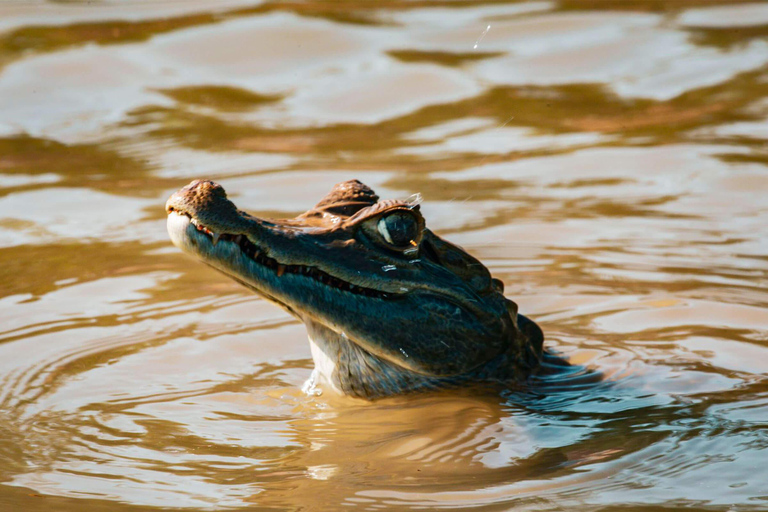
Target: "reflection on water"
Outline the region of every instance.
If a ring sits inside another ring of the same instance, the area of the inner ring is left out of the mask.
[[[335,510],[343,506],[364,509],[649,509],[764,510],[768,504],[768,238],[768,173],[768,7],[764,2],[701,0],[474,2],[195,2],[134,3],[25,2],[0,4],[0,458],[0,508],[11,510],[144,510],[163,507]],[[389,198],[421,192],[429,225],[481,258],[507,285],[507,292],[545,329],[548,345],[576,364],[575,375],[554,374],[532,389],[490,394],[467,390],[365,402],[328,395],[308,396],[299,391],[312,366],[303,325],[226,279],[177,253],[166,240],[162,207],[169,193],[196,177],[214,177],[237,196],[237,203],[263,215],[289,216],[305,210],[336,182],[358,177]]]

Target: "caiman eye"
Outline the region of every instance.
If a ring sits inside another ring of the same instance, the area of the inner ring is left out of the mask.
[[[420,224],[416,218],[411,214],[401,211],[397,211],[381,217],[377,224],[377,230],[387,243],[399,249],[406,249],[410,247],[416,247],[420,232]]]

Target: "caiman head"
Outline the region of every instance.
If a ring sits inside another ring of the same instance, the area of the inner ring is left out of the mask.
[[[522,380],[538,365],[542,350],[542,335],[536,324],[517,313],[517,305],[504,297],[502,281],[492,278],[487,268],[466,252],[429,231],[416,200],[380,200],[373,190],[355,179],[337,185],[315,207],[291,220],[270,220],[257,218],[237,209],[218,183],[198,179],[172,195],[166,205],[169,235],[175,245],[292,313],[307,326],[316,367],[313,378],[341,393],[371,399],[392,394],[470,381]]]

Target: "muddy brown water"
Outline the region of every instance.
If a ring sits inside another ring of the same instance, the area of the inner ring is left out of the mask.
[[[768,499],[768,3],[707,0],[477,2],[192,2],[3,2],[0,13],[0,510],[121,511],[179,509],[332,510],[767,510]],[[300,392],[313,367],[304,328],[284,312],[178,252],[167,240],[162,205],[170,193],[198,176],[220,180],[240,206],[264,216],[292,216],[310,206],[336,182],[357,177],[388,198],[422,192],[428,225],[482,259],[507,285],[507,294],[544,328],[548,344],[575,363],[606,376],[599,385],[555,387],[547,392],[479,394],[470,389],[366,402]]]

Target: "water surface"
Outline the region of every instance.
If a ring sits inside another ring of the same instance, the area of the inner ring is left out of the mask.
[[[673,509],[747,511],[768,509],[768,54],[768,3],[707,0],[477,2],[193,2],[5,2],[0,10],[0,510],[120,511],[178,509],[339,510],[650,510]],[[263,216],[291,216],[309,208],[337,182],[358,177],[385,198],[424,194],[423,212],[431,228],[474,253],[506,284],[507,295],[543,327],[550,347],[605,379],[597,384],[483,394],[469,389],[369,402],[300,392],[313,367],[304,328],[287,314],[175,250],[167,240],[162,205],[171,192],[200,176],[219,180],[240,206]]]

